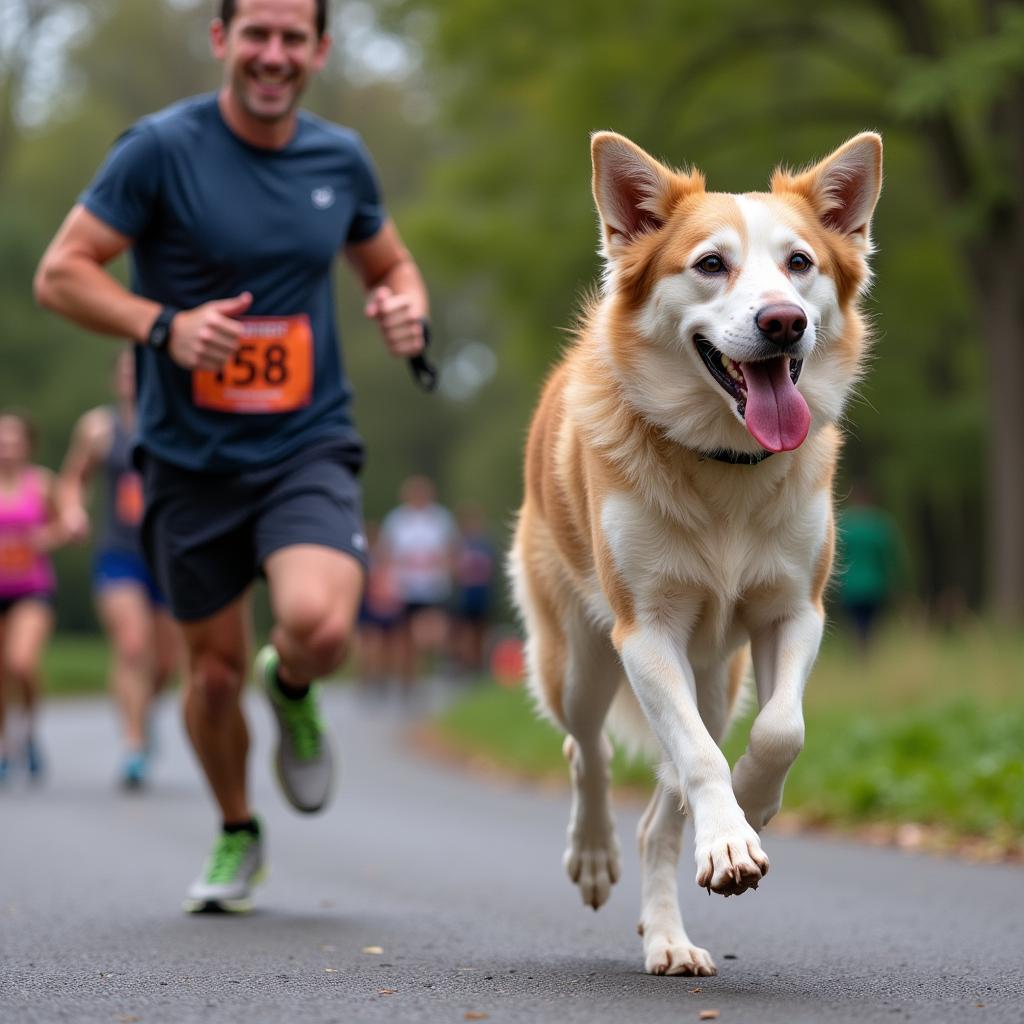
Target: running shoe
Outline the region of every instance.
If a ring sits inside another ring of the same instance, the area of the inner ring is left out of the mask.
[[[148,763],[146,754],[141,751],[131,751],[126,754],[122,763],[121,776],[122,787],[129,790],[139,790],[145,786],[148,775]]]
[[[29,735],[25,741],[24,754],[29,780],[35,782],[41,780],[45,769],[44,762],[39,745],[34,736]]]
[[[200,876],[190,886],[183,908],[189,913],[218,912],[244,913],[252,909],[251,888],[263,880],[264,874],[261,837],[249,831],[240,831],[230,833],[222,832],[218,837]]]
[[[267,645],[257,655],[255,670],[258,680],[265,689],[278,725],[279,737],[274,762],[277,778],[287,800],[298,810],[305,813],[317,812],[327,803],[333,786],[334,760],[329,733],[319,711],[319,688],[314,685],[304,697],[298,700],[291,699],[282,693],[277,675],[279,656],[273,646]]]

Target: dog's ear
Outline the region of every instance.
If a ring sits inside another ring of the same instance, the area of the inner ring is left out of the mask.
[[[880,192],[882,181],[882,139],[877,133],[865,132],[852,138],[825,159],[796,176],[779,169],[772,178],[772,191],[795,191],[807,198],[824,225],[849,237],[866,251],[870,250],[870,223]]]
[[[618,248],[642,234],[656,230],[664,224],[675,204],[695,181],[678,175],[657,161],[625,137],[612,132],[597,132],[592,136],[591,149],[593,168],[593,193],[602,228],[602,248],[606,258],[612,258]]]

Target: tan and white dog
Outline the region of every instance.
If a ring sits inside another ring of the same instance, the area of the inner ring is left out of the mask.
[[[837,423],[861,369],[868,340],[857,303],[869,280],[870,222],[881,185],[881,138],[865,132],[804,173],[775,172],[769,193],[708,193],[701,173],[671,171],[621,135],[601,132],[592,138],[593,182],[605,268],[603,286],[584,311],[575,341],[548,380],[532,423],[526,454],[526,491],[509,563],[515,595],[526,629],[530,682],[541,709],[564,729],[573,793],[565,867],[590,907],[605,903],[621,869],[608,796],[609,745],[603,729],[660,759],[659,782],[638,829],[642,882],[641,930],[647,972],[714,975],[710,954],[690,941],[680,917],[676,879],[684,817],[694,819],[697,885],[728,896],[756,887],[770,866],[757,834],[779,809],[786,775],[803,744],[802,693],[823,635],[823,593],[833,557],[832,483],[841,441]],[[750,659],[760,707],[744,753],[731,772],[719,745],[736,706]]]

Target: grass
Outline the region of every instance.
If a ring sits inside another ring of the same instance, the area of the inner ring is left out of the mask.
[[[104,637],[92,634],[57,633],[51,640],[44,655],[43,666],[44,685],[47,696],[73,696],[102,693],[107,689],[108,647]]]
[[[1024,691],[1019,682],[1024,656],[1024,636],[977,627],[955,634],[937,635],[915,627],[893,628],[866,660],[857,655],[841,635],[828,637],[810,682],[805,705],[807,744],[788,780],[783,808],[815,823],[837,825],[915,822],[960,837],[980,836],[1009,849],[1024,838]],[[558,732],[535,717],[524,690],[482,686],[448,710],[436,725],[447,744],[525,776],[566,778]],[[618,784],[650,783],[650,768],[617,755],[612,775]],[[745,745],[752,713],[737,723],[726,744],[726,755],[733,762]]]

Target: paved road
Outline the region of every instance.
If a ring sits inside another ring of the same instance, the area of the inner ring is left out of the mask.
[[[689,884],[693,866],[684,862],[684,908],[691,937],[710,948],[721,970],[713,979],[659,978],[643,975],[636,928],[638,869],[631,849],[638,808],[624,808],[618,816],[626,857],[624,879],[600,913],[584,910],[559,866],[567,811],[565,796],[482,781],[422,760],[407,747],[398,715],[335,691],[327,708],[346,751],[344,786],[327,816],[302,819],[282,806],[267,769],[269,715],[257,703],[254,786],[268,830],[271,876],[251,916],[188,918],[176,909],[212,838],[214,821],[169,707],[161,724],[162,753],[152,793],[143,797],[118,794],[112,787],[114,732],[106,704],[89,702],[49,706],[44,735],[53,766],[49,784],[37,793],[15,786],[0,794],[0,1022],[121,1022],[461,1022],[483,1013],[491,1022],[697,1022],[701,1010],[719,1010],[721,1022],[1024,1022],[1024,870],[978,866],[830,842],[766,836],[773,871],[760,891],[724,901]]]

